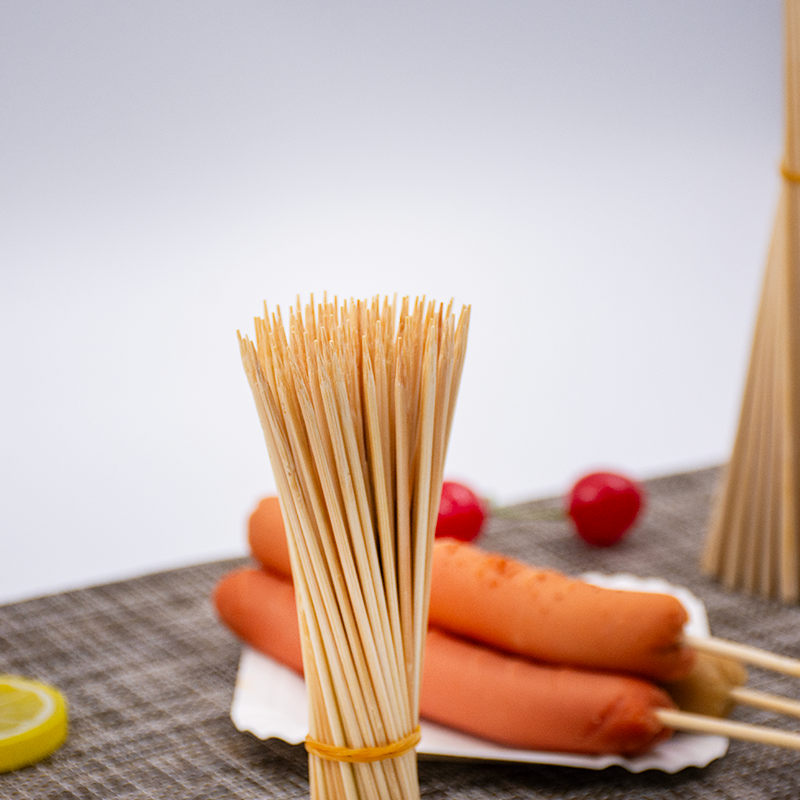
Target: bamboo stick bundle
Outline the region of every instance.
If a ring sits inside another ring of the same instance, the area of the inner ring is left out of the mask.
[[[260,419],[286,524],[298,605],[309,700],[309,770],[312,799],[325,800],[364,798],[403,800],[419,797],[415,745],[419,738],[419,694],[429,602],[432,547],[445,458],[465,352],[470,308],[463,308],[457,320],[451,308],[422,300],[382,300],[314,303],[313,296],[302,310],[299,298],[284,324],[279,308],[255,320],[255,342],[239,334],[240,351]]]
[[[736,439],[714,511],[702,558],[703,571],[719,578],[726,587],[792,603],[800,601],[800,401],[800,0],[785,0],[786,73],[785,78],[786,128],[781,191],[766,265]]]

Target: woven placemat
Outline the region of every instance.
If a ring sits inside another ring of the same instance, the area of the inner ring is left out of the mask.
[[[239,643],[216,621],[208,597],[217,579],[243,561],[230,559],[0,607],[0,671],[22,674],[58,685],[68,699],[72,729],[65,745],[42,763],[0,776],[0,798],[19,800],[113,800],[117,798],[170,798],[174,800],[245,800],[308,797],[306,751],[279,741],[262,742],[233,728],[229,715],[240,650]],[[590,570],[659,577],[689,588],[705,602],[714,634],[800,657],[800,609],[728,593],[699,573],[698,562],[719,470],[711,469],[649,481],[650,504],[644,522],[617,547],[599,550],[586,547],[571,534],[566,523],[493,519],[482,543],[486,547],[574,574]],[[632,775],[619,767],[600,771],[538,765],[461,762],[420,762],[420,784],[424,798],[627,798],[736,798],[747,799],[800,797],[800,759],[796,752],[732,741],[728,755],[704,769],[691,768],[672,776],[654,771]],[[751,686],[780,694],[798,694],[791,678],[753,670]],[[768,713],[737,708],[735,718],[775,725]],[[548,500],[528,505],[537,508],[558,504]]]

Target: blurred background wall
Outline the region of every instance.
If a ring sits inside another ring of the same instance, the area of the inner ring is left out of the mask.
[[[0,13],[0,602],[244,552],[244,522],[255,501],[275,488],[255,412],[239,360],[235,331],[250,333],[264,302],[285,307],[312,292],[359,298],[398,293],[473,305],[470,345],[446,472],[500,503],[562,493],[583,470],[608,465],[642,478],[723,462],[732,444],[759,287],[777,194],[783,123],[782,9],[779,0],[606,0],[475,0],[387,3],[297,0],[4,1]]]

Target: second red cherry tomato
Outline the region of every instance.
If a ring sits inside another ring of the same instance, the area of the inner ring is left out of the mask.
[[[642,486],[626,476],[611,472],[596,472],[584,476],[575,483],[572,489],[565,499],[566,512],[573,522],[579,535],[590,544],[600,546],[608,546],[618,542],[634,524],[645,504],[645,494]]]

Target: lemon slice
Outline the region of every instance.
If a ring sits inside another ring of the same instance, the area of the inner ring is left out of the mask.
[[[57,690],[41,683],[16,676],[0,675],[0,773],[7,772],[36,762],[44,758],[63,744],[67,734],[67,715],[65,699]]]

